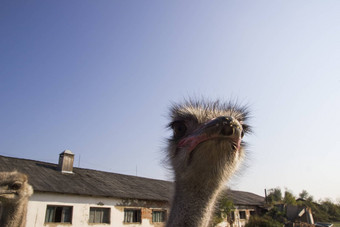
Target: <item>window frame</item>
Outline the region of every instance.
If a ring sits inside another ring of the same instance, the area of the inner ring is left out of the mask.
[[[89,210],[89,218],[88,223],[91,224],[111,224],[111,208],[109,207],[99,207],[91,206]],[[103,212],[103,222],[95,222],[96,220],[96,211],[100,211],[101,209]],[[94,210],[94,215],[93,222],[91,222],[91,208],[93,212]],[[108,216],[105,219],[105,211],[106,211]],[[105,222],[106,221],[108,222]]]
[[[124,218],[123,222],[126,224],[140,223],[141,225],[142,221],[142,212],[141,208],[124,208]],[[127,212],[133,212],[132,221],[128,221],[127,218]]]
[[[165,223],[167,218],[167,211],[165,210],[155,209],[153,210],[152,211],[152,223]],[[160,221],[153,221],[155,220],[154,215],[157,211],[157,213],[162,213],[162,220]]]
[[[67,205],[51,205],[47,204],[46,206],[45,219],[44,223],[59,223],[72,224],[73,220],[73,206]],[[69,221],[65,221],[66,215],[65,216],[66,209],[64,208],[66,208],[70,209],[69,218],[70,219]],[[47,220],[51,218],[48,217],[49,208],[51,210],[52,207],[53,209],[53,213],[52,211],[53,218],[52,216],[52,221]],[[59,216],[60,215],[60,221],[56,221],[57,214]],[[59,209],[59,211],[56,210]],[[60,211],[60,214],[58,214],[59,213]],[[61,207],[61,211],[60,209]]]
[[[246,211],[245,210],[241,210],[240,212],[239,210],[239,216],[240,220],[246,220],[247,218]]]

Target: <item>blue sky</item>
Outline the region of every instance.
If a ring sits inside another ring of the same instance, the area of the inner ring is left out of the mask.
[[[340,141],[339,136],[340,114],[340,1],[334,1],[168,1],[15,1],[5,0],[0,2],[0,134],[0,155],[19,157],[56,163],[60,152],[68,148],[76,155],[75,166],[134,175],[154,178],[169,180],[172,174],[161,164],[166,137],[171,133],[166,129],[168,109],[172,102],[180,101],[188,97],[205,97],[209,99],[235,100],[250,107],[254,134],[244,139],[250,144],[245,167],[229,184],[233,189],[249,191],[263,195],[265,188],[286,187],[296,195],[305,189],[317,199],[329,197],[335,200],[340,198]]]

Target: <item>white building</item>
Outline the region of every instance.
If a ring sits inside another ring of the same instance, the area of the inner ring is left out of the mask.
[[[29,178],[29,183],[34,187],[34,194],[29,200],[27,218],[27,227],[33,227],[52,226],[50,227],[69,226],[84,227],[89,226],[93,227],[106,226],[156,226],[164,226],[168,211],[169,205],[169,198],[171,195],[172,182],[151,179],[80,168],[73,168],[74,153],[67,151],[63,151],[60,155],[58,164],[47,163],[33,160],[22,159],[0,156],[0,171],[10,171],[15,170],[27,174]]]
[[[73,167],[74,154],[66,150],[60,154],[58,164],[49,163],[32,160],[0,156],[0,171],[11,171],[16,170],[28,175],[30,184],[34,187],[34,194],[29,200],[27,218],[27,227],[63,227],[67,226],[84,227],[89,226],[94,227],[113,226],[120,227],[127,226],[134,227],[151,226],[158,227],[165,226],[166,219],[169,212],[169,203],[172,193],[173,184],[172,182],[125,175],[113,173]],[[256,212],[263,203],[265,198],[248,192],[230,191],[228,193],[230,197],[239,211],[234,212],[235,216],[235,226],[242,226],[249,217],[250,212]]]

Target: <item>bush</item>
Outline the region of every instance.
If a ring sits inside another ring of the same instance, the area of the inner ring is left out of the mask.
[[[245,227],[260,227],[258,226],[265,227],[281,227],[284,225],[281,223],[276,221],[270,217],[268,216],[261,216],[263,217],[257,216],[256,215],[251,217]]]
[[[287,222],[287,221],[286,217],[285,212],[280,211],[277,207],[274,207],[268,211],[266,215],[267,217],[273,219],[271,220],[275,220],[283,224]]]
[[[234,205],[232,201],[227,197],[223,197],[221,198],[220,198],[215,209],[214,215],[213,218],[213,224],[214,226],[221,222],[226,218],[224,217],[228,217],[229,220],[230,218],[230,213],[233,208],[234,210]]]

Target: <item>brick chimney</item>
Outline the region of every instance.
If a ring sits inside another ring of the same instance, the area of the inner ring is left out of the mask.
[[[70,150],[66,150],[59,154],[59,157],[58,170],[62,172],[63,173],[73,173],[72,170],[73,172],[74,155]]]

